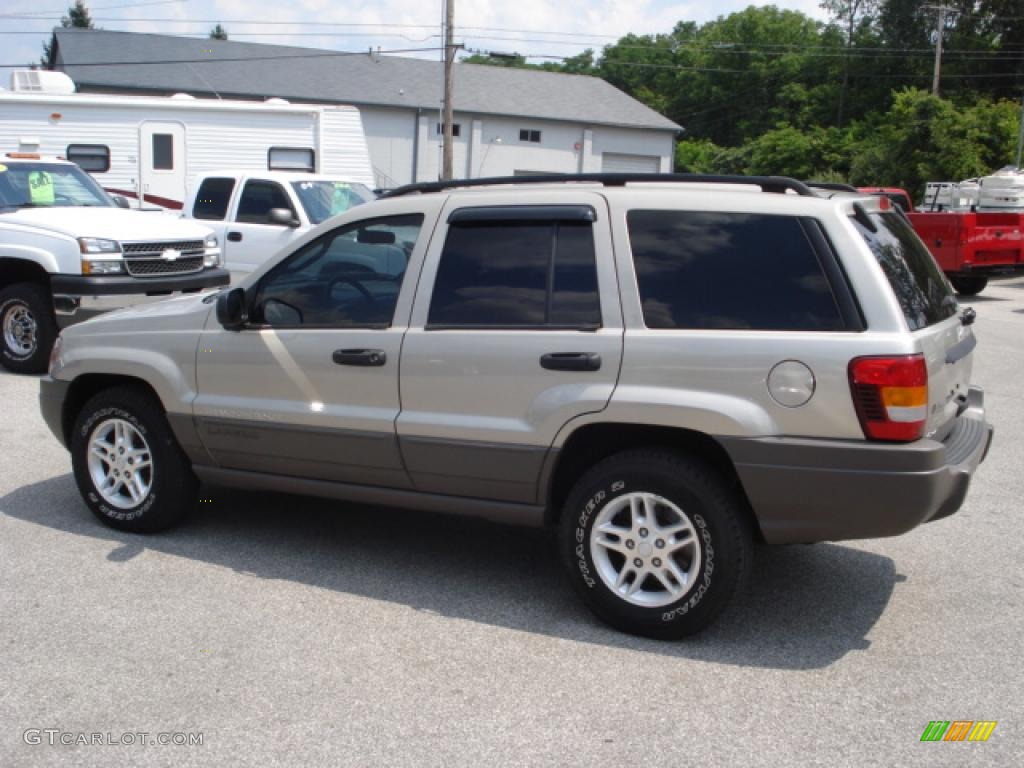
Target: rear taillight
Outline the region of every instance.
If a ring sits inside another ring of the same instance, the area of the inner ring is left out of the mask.
[[[863,357],[852,360],[848,370],[854,404],[865,435],[869,439],[892,441],[914,441],[922,436],[927,418],[928,399],[927,368],[923,355],[918,354],[906,356]]]

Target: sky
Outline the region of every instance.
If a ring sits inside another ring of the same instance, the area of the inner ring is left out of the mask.
[[[382,51],[404,51],[403,55],[438,58],[443,0],[193,0],[94,0],[86,3],[97,26],[112,30],[205,36],[218,21],[223,24],[232,40],[354,51],[380,47]],[[818,0],[719,0],[715,2],[660,0],[455,0],[455,38],[469,50],[560,56],[574,55],[589,47],[597,50],[627,33],[668,33],[679,19],[703,22],[752,5],[773,5],[825,19]],[[11,70],[37,61],[53,26],[58,26],[72,0],[0,0],[0,86],[6,87]]]

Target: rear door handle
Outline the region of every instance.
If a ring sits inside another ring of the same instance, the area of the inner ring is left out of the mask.
[[[339,365],[344,365],[368,367],[378,367],[386,364],[386,354],[383,350],[377,349],[340,349],[335,351],[332,356],[333,361]]]
[[[243,237],[241,232],[236,231],[232,231],[227,234],[227,241],[238,242],[242,241]]]
[[[601,367],[601,355],[594,353],[568,352],[566,353],[548,353],[541,356],[540,361],[541,367],[548,370],[577,371],[598,371]]]

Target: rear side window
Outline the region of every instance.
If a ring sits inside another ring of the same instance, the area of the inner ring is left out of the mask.
[[[493,328],[518,327],[597,328],[601,322],[592,225],[585,221],[502,220],[453,222],[449,229],[439,266],[429,313],[428,326]]]
[[[725,329],[791,331],[835,331],[846,327],[829,282],[801,220],[795,217],[744,213],[639,210],[628,212],[627,221],[645,323],[652,329]]]
[[[932,256],[902,215],[895,213],[866,214],[875,230],[866,225],[866,221],[856,216],[850,217],[869,246],[882,268],[902,309],[910,330],[914,331],[942,321],[956,314],[958,305],[948,282]]]
[[[197,193],[192,212],[193,217],[197,219],[214,220],[223,220],[226,216],[231,196],[235,183],[234,178],[207,178],[202,183]]]

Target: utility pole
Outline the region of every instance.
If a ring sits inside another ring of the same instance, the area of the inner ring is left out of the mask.
[[[938,97],[940,92],[940,82],[941,62],[945,16],[946,12],[951,12],[955,13],[957,9],[942,5],[926,5],[921,7],[926,10],[935,10],[938,14],[937,18],[935,59],[933,75],[932,94]]]
[[[453,84],[453,68],[455,56],[455,50],[453,30],[454,16],[454,0],[445,0],[445,53],[444,86],[443,137],[442,162],[441,180],[449,180],[453,178],[453,106],[452,102]]]

